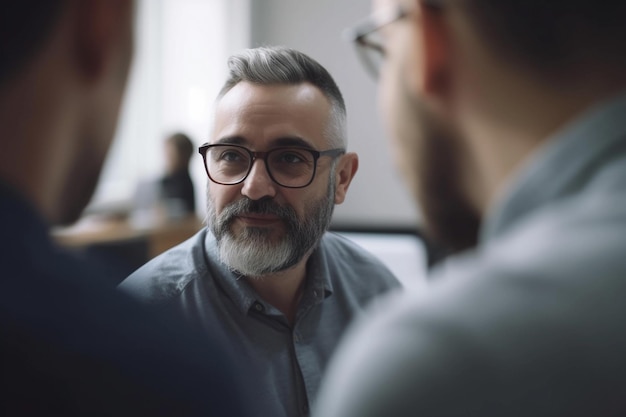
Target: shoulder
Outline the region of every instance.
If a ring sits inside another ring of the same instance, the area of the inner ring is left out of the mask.
[[[333,257],[333,262],[338,263],[345,262],[353,266],[361,265],[365,264],[371,266],[386,268],[381,261],[372,254],[354,242],[345,237],[333,232],[326,232],[320,242],[320,248],[324,253]]]
[[[622,256],[624,246],[626,242],[626,198],[618,195],[609,196],[605,194],[598,195],[588,194],[583,197],[571,197],[536,211],[517,222],[506,232],[484,245],[480,252],[479,262],[472,263],[477,267],[485,268],[497,275],[519,272],[525,275],[539,276],[545,279],[560,276],[570,276],[569,285],[579,279],[590,284],[597,280],[587,280],[588,276],[582,273],[585,269],[598,273],[607,278],[626,271],[626,257]],[[453,273],[446,271],[442,269],[441,273]]]
[[[208,269],[206,263],[204,251],[204,243],[207,232],[205,227],[201,231],[184,242],[170,249],[146,263],[123,281],[118,287],[122,291],[144,302],[151,303],[160,303],[173,298],[180,294],[190,282],[207,273]]]
[[[96,267],[55,251],[51,254],[36,254],[48,261],[45,267],[39,259],[34,266],[21,269],[19,278],[4,287],[7,297],[0,297],[0,325],[3,329],[3,352],[14,360],[3,369],[3,375],[12,381],[5,406],[22,410],[24,402],[35,405],[37,410],[64,410],[70,415],[105,413],[109,414],[162,415],[201,415],[213,407],[221,407],[225,412],[236,406],[236,395],[240,389],[236,380],[235,364],[230,355],[219,343],[209,340],[172,314],[168,316],[142,307],[110,286],[100,275]],[[71,402],[63,401],[68,395],[86,390],[91,394]]]
[[[368,288],[376,290],[384,289],[399,286],[399,281],[381,260],[357,244],[347,238],[335,233],[327,232],[323,237],[320,243],[319,248],[331,276],[337,275],[345,282],[353,282],[362,285],[367,284]]]
[[[525,415],[590,415],[589,404],[597,404],[600,397],[619,402],[621,388],[626,384],[626,361],[621,353],[626,349],[626,339],[614,336],[623,333],[626,311],[623,296],[626,292],[626,258],[621,253],[626,245],[626,219],[614,209],[580,205],[563,210],[549,209],[478,250],[452,258],[437,268],[431,276],[432,286],[423,293],[409,292],[386,298],[357,323],[338,352],[328,376],[327,392],[321,395],[322,415],[343,417],[389,415],[404,416],[436,413],[440,415],[510,415],[512,410]],[[325,401],[330,392],[348,390],[353,401],[336,404]],[[395,381],[386,388],[373,381],[382,379]],[[558,412],[548,413],[547,404]]]

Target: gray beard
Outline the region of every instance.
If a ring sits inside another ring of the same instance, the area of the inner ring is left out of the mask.
[[[271,199],[251,200],[245,197],[225,207],[218,217],[210,197],[207,198],[207,209],[208,225],[217,240],[219,260],[235,273],[249,277],[259,277],[291,268],[297,264],[317,245],[330,224],[334,207],[335,184],[331,179],[327,195],[314,203],[306,212],[303,220],[299,219],[295,211],[290,206],[280,206]],[[285,234],[276,243],[272,238],[272,230],[267,228],[247,227],[236,237],[230,228],[235,217],[244,213],[272,214],[282,219],[286,230]]]

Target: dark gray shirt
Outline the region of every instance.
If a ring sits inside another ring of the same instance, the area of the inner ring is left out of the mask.
[[[210,330],[215,321],[220,323],[233,348],[251,364],[250,377],[256,379],[259,416],[286,417],[304,416],[309,414],[309,402],[313,400],[318,390],[322,373],[344,330],[353,317],[375,296],[400,285],[392,273],[377,259],[347,239],[331,233],[327,233],[309,259],[305,287],[293,327],[279,310],[262,300],[244,278],[239,277],[218,261],[216,242],[211,233],[204,229],[189,240],[159,256],[145,265],[120,284],[121,289],[148,303],[179,307],[187,317]]]

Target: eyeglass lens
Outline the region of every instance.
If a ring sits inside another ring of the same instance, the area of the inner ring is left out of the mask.
[[[315,174],[316,159],[310,150],[302,148],[277,148],[266,153],[265,160],[266,168],[271,178],[280,185],[288,187],[301,187],[309,184]],[[206,156],[206,165],[208,174],[213,181],[224,184],[235,184],[243,181],[249,173],[253,161],[251,153],[245,148],[237,146],[225,145],[219,145],[208,148]]]

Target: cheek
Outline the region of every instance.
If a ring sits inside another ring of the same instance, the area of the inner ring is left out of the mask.
[[[207,200],[214,208],[215,212],[219,215],[225,207],[231,204],[240,198],[242,198],[240,186],[227,186],[216,184],[209,182],[207,189]]]
[[[295,211],[299,219],[302,219],[305,215],[307,206],[308,208],[314,199],[312,198],[310,193],[303,193],[301,189],[299,193],[298,190],[290,190],[283,194],[281,199],[276,202],[282,205],[289,207]],[[297,191],[295,192],[288,192],[290,191]],[[314,186],[310,185],[309,187]]]
[[[396,154],[403,153],[402,147],[402,141],[415,135],[413,129],[415,125],[413,120],[411,103],[407,101],[407,97],[418,97],[420,94],[419,81],[421,69],[417,58],[419,54],[418,46],[411,41],[414,37],[412,31],[400,31],[390,38],[388,56],[382,69],[379,87],[379,106],[385,122],[388,135],[393,141],[392,143]]]
[[[402,87],[397,69],[389,63],[381,75],[381,80],[379,90],[379,101],[380,111],[383,115],[390,146],[396,165],[401,165],[402,153],[402,145],[401,141],[406,134],[406,121],[402,114],[406,112],[406,104],[403,99],[404,95],[401,90]]]
[[[279,196],[275,196],[275,201],[282,206],[287,206],[294,210],[297,216],[300,221],[309,220],[307,217],[310,213],[310,209],[318,203],[320,199],[326,196],[328,184],[328,172],[324,171],[323,176],[317,177],[312,184],[305,188],[301,189],[283,189]]]

